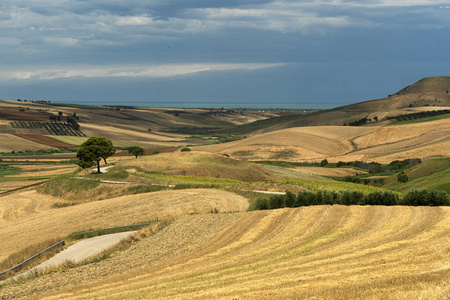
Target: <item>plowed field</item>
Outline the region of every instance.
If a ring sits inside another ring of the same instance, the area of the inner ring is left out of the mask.
[[[316,206],[303,208],[249,212],[244,214],[231,226],[219,233],[218,229],[232,223],[231,214],[198,215],[179,220],[161,232],[144,240],[117,256],[93,265],[88,265],[45,276],[20,284],[3,287],[0,292],[5,299],[24,296],[36,299],[205,299],[411,299],[443,299],[450,294],[450,240],[450,208],[361,206]]]
[[[10,120],[34,121],[48,121],[49,119],[50,114],[46,113],[42,113],[27,111],[22,112],[18,110],[8,109],[2,108],[4,109],[0,109],[0,118]]]

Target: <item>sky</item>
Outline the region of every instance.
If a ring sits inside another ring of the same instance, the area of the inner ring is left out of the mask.
[[[334,0],[301,1],[283,0],[88,0],[1,0],[0,5],[0,99],[14,100],[21,99],[76,103],[195,107],[332,107],[385,97],[425,77],[450,75],[450,1],[416,0],[364,0],[356,1]]]

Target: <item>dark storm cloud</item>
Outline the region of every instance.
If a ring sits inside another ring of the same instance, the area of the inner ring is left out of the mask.
[[[337,81],[333,79],[345,75],[349,83],[364,71],[383,76],[401,77],[400,68],[386,71],[386,66],[398,64],[416,66],[417,71],[408,73],[411,82],[429,74],[432,66],[447,65],[449,44],[446,38],[450,32],[450,7],[447,1],[415,0],[339,1],[280,1],[159,0],[149,1],[127,0],[58,0],[2,0],[0,4],[0,98],[15,98],[10,83],[26,85],[33,81],[48,81],[63,79],[68,82],[72,79],[89,78],[89,82],[95,82],[96,78],[126,78],[136,83],[129,93],[144,94],[139,91],[139,80],[180,76],[176,83],[180,88],[189,76],[193,94],[203,75],[209,72],[208,82],[216,80],[218,86],[238,85],[232,78],[250,71],[254,83],[270,79],[272,90],[266,94],[277,93],[286,99],[305,96],[304,88],[310,89],[311,85],[294,84],[292,76],[323,79],[324,84],[335,85]],[[353,73],[330,67],[347,63],[351,64]],[[172,91],[161,91],[175,97],[177,89],[174,83]],[[380,83],[379,89],[387,89],[386,84]],[[235,75],[221,77],[220,72]],[[236,88],[246,98],[248,93]],[[321,91],[317,92],[323,98],[328,96]],[[343,91],[339,99],[346,98]],[[297,72],[280,72],[293,69]],[[290,82],[285,89],[283,82]],[[255,83],[248,88],[257,88]]]

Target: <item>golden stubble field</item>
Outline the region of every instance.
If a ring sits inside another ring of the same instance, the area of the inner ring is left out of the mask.
[[[93,229],[127,225],[159,219],[175,219],[193,213],[206,213],[214,209],[222,212],[229,211],[245,211],[248,207],[248,202],[246,198],[225,191],[196,189],[194,190],[185,190],[165,191],[125,196],[99,201],[91,202],[63,208],[52,208],[50,207],[60,199],[30,191],[17,193],[6,196],[0,198],[0,235],[2,239],[0,255],[0,261],[4,260],[8,255],[20,251],[25,248],[44,241],[56,238],[63,238],[73,232]]]
[[[323,126],[290,128],[253,136],[246,139],[224,144],[197,147],[193,150],[226,153],[239,159],[262,160],[309,161],[319,161],[326,158],[331,162],[360,160],[367,161],[376,161],[382,163],[388,163],[395,159],[441,157],[450,155],[450,118],[423,123],[387,127],[377,126],[363,127],[341,126]]]
[[[177,221],[162,231],[138,243],[127,250],[108,260],[40,277],[20,284],[3,287],[0,293],[6,299],[25,296],[31,299],[242,299],[443,299],[450,294],[450,242],[447,235],[450,230],[450,207],[428,207],[336,206],[320,206],[229,214],[192,215]],[[218,227],[206,225],[220,223]]]

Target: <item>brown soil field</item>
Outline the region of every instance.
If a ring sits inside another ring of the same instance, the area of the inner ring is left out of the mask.
[[[35,151],[41,149],[50,149],[51,147],[46,145],[27,140],[17,136],[10,134],[6,134],[0,133],[0,152],[5,152],[30,150]]]
[[[427,207],[343,206],[333,205],[250,212],[238,215],[228,214],[197,215],[178,220],[162,231],[139,242],[109,259],[100,262],[42,276],[35,279],[1,288],[0,293],[4,299],[20,298],[33,299],[259,299],[444,299],[450,295],[450,242],[448,238],[450,227],[450,207]]]
[[[69,144],[53,138],[47,136],[34,134],[15,134],[15,136],[34,142],[52,147],[52,148],[65,149],[73,148],[77,147],[77,145]]]
[[[18,110],[8,109],[4,108],[0,109],[0,118],[9,120],[13,121],[13,120],[34,121],[39,121],[44,122],[49,121],[49,118],[50,114],[28,111],[22,112]]]
[[[18,213],[11,209],[11,203],[15,203],[13,207],[20,211],[31,202],[27,194],[13,194],[0,198],[0,210],[10,209],[8,213],[2,213],[0,233],[2,239],[2,250],[0,254],[0,261],[4,260],[7,256],[22,249],[42,241],[57,238],[62,238],[73,232],[97,228],[103,228],[133,224],[158,219],[172,219],[195,213],[206,213],[215,208],[221,212],[230,211],[245,211],[248,207],[247,199],[232,193],[219,190],[210,190],[196,189],[190,190],[165,191],[119,197],[111,199],[81,204],[64,208],[52,209],[29,214],[26,218],[11,218],[10,216]],[[58,202],[58,198],[51,197],[43,202]],[[39,196],[44,199],[49,196]]]
[[[144,157],[138,157],[138,159],[134,159],[121,162],[116,166],[121,166],[140,167],[147,171],[152,171],[172,175],[178,175],[197,176],[226,178],[244,181],[254,181],[267,180],[272,178],[272,173],[266,169],[256,164],[244,162],[213,153],[201,152],[194,151],[192,152],[183,152],[167,153]]]

